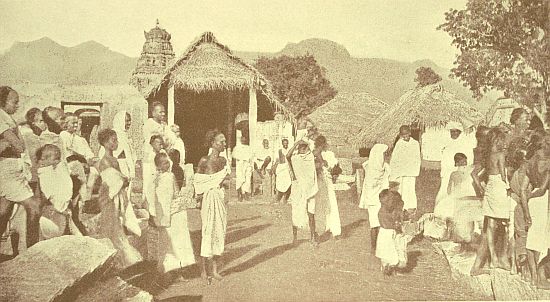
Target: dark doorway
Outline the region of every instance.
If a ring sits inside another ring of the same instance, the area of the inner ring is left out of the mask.
[[[201,93],[196,93],[189,91],[179,90],[175,90],[176,107],[174,119],[175,123],[180,126],[182,137],[186,147],[186,162],[191,163],[196,166],[199,162],[200,158],[207,155],[209,148],[206,144],[205,137],[207,131],[215,128],[221,131],[227,136],[228,114],[228,108],[227,100],[222,91],[209,91]]]

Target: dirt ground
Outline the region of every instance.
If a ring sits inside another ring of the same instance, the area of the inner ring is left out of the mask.
[[[226,239],[226,248],[221,260],[224,279],[209,285],[201,277],[198,264],[188,268],[182,273],[191,280],[162,286],[153,275],[145,274],[131,278],[130,282],[150,292],[160,301],[352,301],[379,300],[481,300],[485,298],[461,286],[452,279],[448,265],[443,256],[435,253],[428,240],[422,239],[411,243],[408,249],[409,263],[403,274],[385,278],[380,271],[379,261],[370,252],[369,226],[367,212],[358,208],[349,192],[338,191],[338,196],[343,238],[335,241],[324,234],[320,247],[314,248],[308,242],[308,229],[299,233],[300,244],[292,245],[291,216],[291,205],[247,204],[230,204],[228,208],[228,231]],[[420,212],[431,211],[439,181],[436,171],[423,171],[417,185]],[[200,249],[200,218],[198,210],[191,210],[188,215],[197,260]],[[324,208],[318,204],[317,216],[317,230],[320,235],[324,232]]]

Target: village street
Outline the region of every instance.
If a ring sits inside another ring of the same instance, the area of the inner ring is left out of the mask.
[[[228,230],[225,253],[222,257],[224,280],[209,285],[201,278],[198,264],[187,274],[193,278],[188,282],[180,282],[163,289],[146,274],[130,282],[150,292],[161,301],[201,301],[230,301],[354,301],[377,300],[479,300],[485,298],[472,292],[452,279],[448,265],[443,256],[435,253],[428,239],[419,239],[409,245],[409,265],[404,274],[388,278],[381,275],[378,259],[370,254],[369,229],[367,213],[350,202],[351,193],[340,191],[338,197],[343,229],[343,238],[336,241],[323,236],[323,241],[318,248],[313,248],[308,241],[308,233],[306,229],[299,234],[300,243],[296,246],[292,245],[290,205],[275,205],[241,204],[229,206]],[[424,172],[418,185],[420,211],[425,212],[433,208],[433,199],[438,186],[437,171]],[[200,236],[200,219],[198,210],[189,211],[190,228],[193,236],[195,254],[199,252]],[[318,230],[320,235],[324,229],[323,208],[318,207]]]

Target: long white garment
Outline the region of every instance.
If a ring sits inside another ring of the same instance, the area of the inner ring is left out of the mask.
[[[186,156],[185,145],[183,141],[180,137],[176,137],[174,143],[172,147],[180,153],[180,166],[183,168],[185,164]]]
[[[74,154],[78,154],[84,156],[88,160],[95,156],[88,143],[84,138],[80,136],[75,133],[70,133],[66,131],[62,131],[59,136],[63,147],[62,153],[67,157]]]
[[[224,190],[221,185],[226,175],[226,171],[222,170],[214,174],[203,174],[199,173],[195,174],[194,185],[196,194],[203,194],[201,211],[202,227],[201,257],[211,257],[215,255],[219,256],[223,253],[225,244],[225,237],[227,226],[227,211],[224,200]]]
[[[391,229],[387,229],[380,227],[377,239],[375,253],[376,257],[380,259],[383,265],[396,266],[399,262],[399,257],[395,240],[397,235],[395,230]]]
[[[376,144],[371,150],[369,160],[363,163],[363,167],[365,171],[365,176],[359,206],[361,209],[366,209],[370,206],[380,206],[379,194],[383,189],[387,189],[389,186],[389,179],[390,169],[389,165],[384,162],[384,154],[388,148],[388,146],[383,144]],[[377,217],[377,213],[373,217]]]
[[[323,160],[327,162],[328,168],[323,166],[323,180],[325,184],[328,204],[327,208],[328,212],[326,214],[326,230],[331,232],[335,236],[339,236],[341,233],[341,223],[336,195],[333,182],[332,181],[332,177],[328,169],[334,168],[338,163],[337,159],[332,151],[323,151],[321,154]]]
[[[275,172],[276,178],[275,185],[277,192],[287,192],[291,185],[290,169],[286,160],[286,156],[289,150],[282,147],[279,151],[279,162],[277,165]]]
[[[446,195],[446,197],[441,199],[435,206],[434,211],[435,216],[443,219],[454,219],[456,211],[457,201],[462,200],[468,197],[474,198],[476,194],[473,184],[473,180],[471,174],[473,167],[471,166],[464,167],[457,167],[455,171],[449,176],[449,182],[445,186],[446,191],[450,187],[450,194]]]
[[[336,195],[334,188],[334,184],[332,182],[332,178],[330,174],[326,168],[323,168],[323,180],[324,184],[319,184],[326,186],[327,202],[326,224],[326,231],[330,231],[333,236],[337,236],[341,235],[341,223]]]
[[[233,151],[233,157],[236,161],[236,188],[237,190],[241,189],[243,193],[251,193],[252,169],[252,156],[251,147],[248,145],[244,145],[240,144],[235,147]]]
[[[141,261],[142,257],[138,251],[130,244],[126,235],[122,227],[123,224],[131,231],[137,231],[135,228],[135,221],[126,220],[126,211],[133,211],[131,207],[127,207],[130,203],[127,199],[126,193],[123,189],[124,183],[124,177],[119,171],[113,168],[108,168],[100,172],[102,183],[99,199],[102,206],[100,221],[99,236],[103,238],[109,238],[115,247],[119,252],[123,267],[127,267]]]
[[[418,142],[411,137],[408,142],[400,138],[395,145],[390,162],[391,173],[390,178],[391,181],[395,181],[399,183],[399,192],[401,195],[404,202],[404,209],[413,209],[417,208],[417,199],[415,187],[416,183],[416,179],[419,175],[420,171],[421,160],[420,147]]]
[[[544,196],[530,199],[528,205],[532,221],[532,224],[527,234],[526,248],[540,253],[539,262],[545,257],[549,248],[548,236],[550,236],[548,226],[549,213],[548,200],[548,191],[546,191]]]
[[[159,250],[161,253],[159,260],[160,271],[167,272],[185,267],[195,263],[194,253],[187,223],[187,214],[186,210],[180,211],[172,215],[171,212],[172,203],[176,195],[175,176],[170,172],[166,172],[158,175],[155,182],[156,186],[155,191],[157,204],[156,208],[157,212],[157,220],[159,223]]]
[[[113,156],[118,159],[119,166],[123,175],[130,178],[135,178],[135,164],[136,160],[134,154],[131,143],[128,137],[125,127],[126,111],[120,111],[115,114],[113,120],[113,129],[117,134],[118,144],[118,148],[113,151]],[[105,150],[103,146],[101,146],[99,152],[98,157],[101,158],[105,155]],[[149,142],[146,143],[149,145]]]
[[[147,155],[147,157],[144,157],[142,165],[143,175],[143,194],[148,206],[148,211],[151,216],[156,216],[156,204],[155,185],[155,181],[157,174],[157,170],[154,161],[156,154],[153,152]],[[161,152],[165,152],[163,149]]]
[[[67,208],[72,196],[72,180],[66,163],[62,161],[54,167],[53,165],[39,168],[37,172],[40,184],[40,190],[44,195],[52,204],[56,211],[63,213]]]
[[[457,139],[453,140],[454,139],[449,138],[447,142],[443,147],[441,151],[441,169],[440,174],[441,180],[441,184],[439,192],[436,198],[436,203],[447,195],[446,192],[447,189],[446,186],[448,183],[450,175],[455,169],[454,157],[456,153],[463,153],[467,158],[467,165],[473,164],[473,148],[469,140],[462,135],[460,135]]]
[[[305,154],[294,154],[292,157],[292,165],[296,179],[292,184],[292,188],[289,200],[292,206],[292,217],[293,225],[300,228],[305,228],[308,224],[308,215],[307,215],[309,203],[313,200],[319,189],[317,181],[317,176],[313,154],[311,151]]]

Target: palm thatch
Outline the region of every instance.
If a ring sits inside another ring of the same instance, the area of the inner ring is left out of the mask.
[[[287,117],[294,119],[294,115],[284,107],[274,94],[271,86],[262,74],[253,67],[234,55],[228,47],[218,42],[211,32],[205,32],[191,44],[181,57],[174,62],[156,82],[139,88],[147,99],[151,98],[164,87],[174,85],[179,88],[200,92],[212,90],[241,90],[253,88],[266,97],[275,108]]]
[[[326,137],[331,146],[336,147],[336,151],[343,156],[346,152],[355,154],[352,142],[356,135],[366,126],[387,109],[388,105],[384,102],[373,96],[367,93],[359,93],[347,94],[339,93],[336,97],[318,108],[308,116],[320,133]]]
[[[384,143],[391,146],[393,143],[401,125],[409,125],[416,124],[422,129],[430,127],[444,127],[449,122],[459,122],[463,125],[464,129],[471,129],[481,123],[484,118],[482,114],[465,102],[457,98],[456,95],[446,90],[441,85],[435,84],[424,87],[413,89],[407,92],[383,114],[362,130],[353,142],[355,146],[370,146],[375,143]]]

